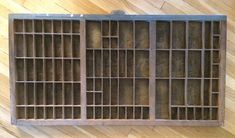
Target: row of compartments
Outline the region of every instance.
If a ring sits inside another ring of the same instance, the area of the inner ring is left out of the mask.
[[[135,106],[127,106],[129,107],[123,106],[108,106],[104,107],[98,106],[91,106],[87,107],[87,119],[149,119],[149,107]]]
[[[194,107],[196,108],[190,107],[187,108],[183,107],[171,107],[171,119],[174,120],[218,120],[218,108],[214,107],[215,108],[208,108]]]
[[[72,59],[74,60],[66,59],[40,59],[16,59],[16,81],[80,81],[80,60],[78,59]]]
[[[80,36],[78,35],[36,35],[28,34],[24,35],[20,34],[16,34],[14,39],[14,43],[16,50],[16,56],[19,57],[72,57],[79,58],[80,56]]]
[[[87,68],[87,77],[118,77],[116,76],[123,77],[148,77],[149,75],[149,51],[145,51],[137,50],[139,51],[129,50],[87,50],[87,62],[86,60]]]
[[[188,78],[189,77],[204,77],[208,78],[212,77],[213,78],[219,78],[219,71],[220,55],[219,51],[215,50],[211,51],[195,51],[189,50],[188,53],[188,57],[186,57],[186,52],[184,51],[171,51],[171,56],[172,56],[171,60],[169,60],[170,56],[170,52],[168,50],[166,51],[158,51],[157,49],[156,54],[156,77],[169,77],[171,73],[171,78],[172,77],[186,77],[186,73]],[[169,70],[170,65],[171,67],[171,72]],[[203,56],[204,58],[201,57]]]
[[[101,21],[103,22],[97,21],[87,21],[86,24],[86,36],[87,48],[101,48],[102,46],[101,44],[103,43],[103,47],[105,48],[109,47],[130,48],[149,49],[149,22],[141,21],[136,21],[135,23],[135,27],[133,27],[133,22],[127,21],[117,21],[119,22],[114,21],[108,22],[110,21]],[[111,41],[111,45],[108,45],[109,41]],[[108,38],[113,38],[111,39],[106,39]],[[105,39],[101,40],[105,37]]]
[[[202,22],[193,21],[189,21],[188,26],[188,30],[186,30],[186,23],[182,21],[180,22],[181,21],[174,22],[173,20],[172,27],[172,31],[170,22],[157,22],[156,25],[156,49],[171,49],[169,48],[176,49],[205,49],[219,49],[220,47],[220,36],[219,38],[220,30],[220,22],[217,21],[213,22],[206,21],[204,27],[205,29],[203,34],[203,28],[202,30],[203,25]],[[188,36],[185,35],[187,34]]]
[[[149,80],[147,79],[87,79],[87,105],[148,105],[149,103]]]
[[[62,107],[57,106],[53,107],[17,107],[16,109],[16,113],[17,119],[80,119],[81,117],[81,111],[80,107]]]
[[[80,21],[78,20],[27,20],[29,19],[25,20],[16,19],[18,20],[14,20],[14,31],[17,32],[34,32],[38,33],[42,32],[47,33],[80,33]]]
[[[16,105],[80,105],[80,98],[81,92],[80,84],[78,83],[63,83],[65,84],[59,83],[16,83]]]

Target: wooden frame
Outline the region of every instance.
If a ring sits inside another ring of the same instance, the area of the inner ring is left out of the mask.
[[[226,53],[226,16],[220,15],[124,15],[120,14],[110,15],[64,15],[54,14],[50,15],[42,14],[13,14],[9,15],[10,71],[11,115],[12,124],[21,125],[158,125],[215,126],[222,125],[224,120],[225,65]]]

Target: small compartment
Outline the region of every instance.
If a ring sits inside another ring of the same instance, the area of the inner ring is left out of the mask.
[[[195,119],[198,120],[202,120],[202,108],[195,108]]]
[[[80,105],[80,93],[81,89],[80,88],[80,84],[78,83],[74,83],[73,86],[73,96],[74,100],[73,98],[73,104],[76,105]]]
[[[14,28],[15,32],[23,32],[23,20],[14,20]]]
[[[205,77],[209,78],[211,75],[211,52],[209,51],[205,51],[204,56],[204,77]]]
[[[33,59],[29,59],[27,60],[26,61],[26,71],[27,75],[26,73],[27,77],[27,81],[33,81],[34,79],[34,64]]]
[[[118,48],[118,42],[117,38],[111,38],[111,48]]]
[[[103,79],[103,105],[109,105],[110,103],[110,97],[109,99],[110,95],[110,86],[111,88],[109,79]]]
[[[176,107],[172,107],[171,110],[171,119],[174,120],[178,119],[178,108]]]
[[[72,119],[72,107],[64,107],[64,118],[67,119]]]
[[[56,33],[61,33],[62,32],[61,28],[62,30],[61,21],[59,20],[54,20],[53,23],[53,32]]]
[[[110,112],[110,107],[103,107],[103,114],[102,112],[103,116],[103,119],[109,119],[110,117],[109,118]]]
[[[80,33],[80,22],[76,20],[73,20],[72,23],[72,27],[73,33]]]
[[[80,36],[76,35],[73,35],[72,38],[73,39],[72,42],[73,53],[73,57],[77,57],[76,58],[80,57]]]
[[[118,101],[117,103],[118,94],[117,96],[118,90],[118,83],[117,79],[111,79],[111,105],[117,105]]]
[[[43,81],[44,80],[43,67],[44,66],[43,61],[42,59],[37,59],[36,61],[35,59],[36,65],[35,69],[36,67],[36,80],[39,81]]]
[[[149,103],[149,80],[147,79],[136,79],[135,82],[135,105],[148,105]]]
[[[94,92],[90,92],[86,94],[87,96],[87,105],[93,105],[93,101],[94,97],[93,99],[94,96]]]
[[[39,119],[44,119],[44,108],[42,107],[37,107],[36,110],[36,118]]]
[[[71,21],[67,20],[64,20],[63,23],[63,33],[71,33]]]
[[[201,52],[199,51],[189,51],[188,54],[188,76],[191,77],[201,77]]]
[[[201,105],[201,80],[197,79],[189,79],[188,82],[187,97],[187,101],[188,105]]]
[[[169,49],[170,47],[170,22],[164,21],[158,21],[160,22],[156,22],[156,48],[159,49]]]
[[[125,119],[125,107],[119,107],[119,119]]]
[[[111,119],[117,119],[117,109],[118,111],[117,107],[111,107]]]
[[[73,113],[74,115],[73,114],[74,119],[80,119],[81,117],[81,111],[80,107],[75,107],[72,109],[74,109]]]
[[[52,105],[53,103],[53,98],[54,100],[53,96],[54,98],[54,93],[53,88],[54,90],[53,85],[52,83],[46,83],[45,86],[45,95],[46,93],[45,97],[46,95],[45,101],[46,99],[46,105]]]
[[[86,73],[87,77],[94,77],[93,67],[94,65],[93,64],[94,60],[93,62],[94,58],[93,51],[92,50],[88,50],[86,53]]]
[[[169,117],[169,80],[156,80],[156,88],[155,105],[155,115],[156,119],[168,119]]]
[[[167,51],[156,51],[156,77],[168,77],[169,75],[169,52]]]
[[[44,94],[43,89],[44,91],[43,83],[37,83],[35,84],[36,88],[36,104],[39,105],[44,105]]]
[[[188,120],[194,120],[194,108],[187,108],[187,114]]]
[[[218,118],[218,109],[216,108],[212,108],[212,120],[217,120]]]
[[[24,20],[25,26],[25,32],[32,32],[33,30],[33,25],[32,20]]]
[[[211,100],[209,100],[210,96],[210,80],[209,79],[205,79],[204,82],[204,94],[203,92],[204,105],[209,105],[209,101]]]
[[[132,105],[133,103],[133,80],[131,79],[120,79],[119,86],[119,104],[122,105]]]
[[[73,51],[72,47],[71,36],[69,35],[64,35],[63,37],[64,41],[63,39],[63,45],[64,51],[63,49],[64,53],[64,57],[72,57],[72,49]]]
[[[105,36],[109,36],[109,21],[102,21],[102,35]]]
[[[110,63],[110,55],[111,57],[110,52],[111,51],[105,50],[103,52],[103,77],[109,77],[110,75],[111,66],[110,65],[111,61]]]
[[[68,83],[65,83],[64,86],[64,104],[67,105],[72,105],[72,91],[73,93],[72,88],[72,84]]]
[[[133,112],[133,107],[127,107],[127,112],[126,110],[127,114],[127,119],[133,119],[133,115],[135,114],[133,114],[134,110]]]
[[[25,55],[24,56],[25,51],[24,44],[24,39],[23,35],[17,35],[19,34],[15,35],[15,39],[14,42],[15,40],[14,44],[16,48],[16,56],[19,57],[24,57]]]
[[[71,64],[72,60],[64,60],[64,81],[72,81],[72,65]]]
[[[181,120],[185,120],[186,118],[186,111],[184,107],[180,108],[179,109],[179,119]]]
[[[213,71],[212,72],[213,78],[219,78],[219,65],[213,65]]]
[[[95,91],[101,91],[102,89],[102,84],[101,79],[96,78],[95,81]]]
[[[204,108],[204,112],[203,117],[204,120],[210,120],[210,109],[208,108]]]
[[[16,94],[17,96],[16,101],[17,105],[24,105],[25,103],[24,104],[25,100],[25,90],[24,83],[16,83],[16,87],[15,91],[16,89]]]
[[[102,114],[101,107],[95,107],[95,119],[101,119]]]
[[[185,22],[181,21],[174,21],[173,23],[172,38],[172,48],[175,49],[185,49],[186,45],[186,39],[185,41],[186,35],[186,27]]]
[[[62,107],[55,107],[55,119],[62,119]]]
[[[111,73],[111,77],[117,77],[118,75],[118,71],[117,73],[118,69],[117,71],[118,67],[118,62],[117,51],[112,50],[111,53],[111,68],[112,66]]]
[[[135,76],[138,77],[148,77],[149,75],[149,52],[145,51],[136,51],[135,56]]]
[[[141,115],[142,117],[141,112],[141,107],[135,107],[135,119],[141,119]]]
[[[52,22],[49,20],[44,20],[44,31],[45,33],[49,33],[52,32]]]
[[[213,33],[216,34],[220,34],[220,22],[218,21],[214,21],[213,24]]]
[[[134,60],[133,57],[134,59],[133,52],[132,50],[127,50],[127,77],[133,77],[134,75],[133,70],[134,72]]]
[[[73,60],[73,77],[74,81],[80,81],[80,60]]]
[[[25,107],[17,107],[16,110],[16,115],[17,117],[15,118],[20,119],[25,119]]]
[[[101,61],[102,60],[101,57],[102,59],[101,51],[96,51],[98,50],[94,51],[95,56],[94,54],[95,59],[94,57],[95,67],[95,77],[101,77],[101,68],[102,70],[101,64],[102,66]]]
[[[29,107],[25,108],[27,109],[27,119],[33,119],[34,117],[34,107]]]
[[[109,48],[109,40],[110,42],[109,38],[103,38],[103,43],[102,41],[103,45],[103,48]]]
[[[184,100],[185,102],[184,98],[185,100],[184,89],[184,80],[182,79],[174,79],[172,80],[171,95],[171,104],[174,105],[183,105],[185,104]],[[199,85],[200,87],[200,84]]]
[[[58,59],[57,59],[55,61],[54,59],[55,66],[54,64],[55,67],[54,69],[54,73],[55,77],[54,75],[55,81],[62,81],[62,60]]]
[[[54,35],[54,56],[57,57],[62,57],[62,46],[61,35]]]
[[[212,91],[215,92],[219,92],[219,80],[217,79],[213,79],[212,82]]]
[[[213,48],[215,49],[219,49],[220,47],[220,42],[219,37],[213,37]]]
[[[54,86],[55,86],[54,91],[55,96],[55,100],[54,100],[56,105],[62,105],[62,84],[58,83],[55,83]]]
[[[87,119],[93,119],[93,107],[87,107]]]
[[[205,35],[204,33],[205,37],[205,41],[204,39],[205,46],[205,49],[210,49],[211,47],[211,22],[207,21],[205,23]]]
[[[143,107],[142,110],[143,116],[142,114],[142,119],[149,119],[149,107]]]
[[[201,22],[191,21],[189,22],[188,31],[188,48],[191,49],[201,49],[202,47],[202,24]]]
[[[87,91],[93,91],[94,90],[93,87],[93,79],[87,79]]]
[[[25,73],[24,66],[24,60],[22,59],[16,59],[16,80],[19,81],[24,81],[24,71]]]
[[[45,77],[46,77],[46,81],[52,81],[53,79],[53,74],[54,70],[53,72],[52,60],[47,60],[49,59],[45,60],[46,64],[45,65],[46,72]]]
[[[101,95],[102,97],[101,93],[95,93],[95,105],[101,105]]]
[[[26,55],[28,57],[33,57],[34,55],[34,49],[33,45],[34,47],[33,42],[33,35],[25,35],[25,39],[26,51],[27,52]]]
[[[86,42],[87,48],[100,48],[101,46],[101,23],[98,21],[87,21],[86,24]]]
[[[37,32],[42,32],[42,20],[34,20],[34,31]]]
[[[53,119],[53,107],[46,107],[46,119]]]
[[[173,51],[172,54],[172,58],[173,56],[172,61],[172,77],[184,77],[185,75],[185,52],[179,51]]]
[[[111,21],[111,36],[117,36],[117,21]]]
[[[213,93],[212,96],[212,106],[218,106],[218,94],[217,93]]]
[[[36,57],[43,57],[44,56],[43,51],[42,39],[42,35],[35,35],[35,49]]]
[[[48,57],[52,57],[53,48],[52,43],[52,36],[50,35],[45,35],[44,38],[44,47],[45,51],[43,52],[45,52],[45,56]]]
[[[136,21],[135,24],[135,48],[142,48],[146,49],[149,48],[149,22],[143,21]]]
[[[125,77],[126,75],[126,67],[127,69],[126,64],[126,51],[122,50],[120,50],[119,53],[119,68],[118,66],[119,72],[119,77]]]
[[[213,51],[213,63],[219,63],[220,61],[219,51]]]
[[[119,47],[122,48],[133,48],[133,22],[129,21],[120,21],[119,24]]]

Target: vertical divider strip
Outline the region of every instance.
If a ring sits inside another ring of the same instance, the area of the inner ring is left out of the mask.
[[[54,45],[55,45],[54,42],[54,33],[52,36],[52,61],[53,75],[52,73],[53,78],[52,82],[53,88],[52,86],[53,96],[53,119],[55,119],[55,70],[54,72],[55,68],[55,62],[54,64],[55,61],[53,57],[55,57],[55,53],[54,50],[55,52]],[[52,32],[54,32],[54,20],[52,20]]]
[[[84,19],[80,21],[80,30],[81,28],[80,33],[81,31],[80,36],[80,46],[81,44],[80,51],[80,55],[81,71],[80,75],[81,73],[81,118],[82,120],[86,120],[86,28],[85,30],[86,26],[85,19]]]
[[[189,23],[190,22],[186,21],[186,27],[185,32],[186,30],[185,34],[186,32],[185,38],[186,36],[185,40],[186,42],[185,57],[185,80],[184,93],[185,97],[184,95],[185,99],[184,98],[185,101],[185,106],[186,108],[185,109],[186,119],[188,119],[188,115],[187,110],[188,112],[187,105],[187,90],[188,86],[187,88],[188,80],[188,29]]]
[[[172,81],[171,78],[172,80],[171,73],[172,68],[171,70],[172,63],[171,65],[172,61],[171,58],[172,60],[172,25],[173,21],[170,21],[170,40],[169,55],[169,117],[171,120],[171,88],[172,84],[171,86]]]
[[[63,20],[61,20],[61,43],[62,49],[61,47],[62,61],[62,73],[61,71],[62,77],[62,82],[61,80],[62,84],[62,118],[64,119],[65,118],[65,114],[64,110],[65,106],[64,107],[65,103],[64,96],[65,98],[64,93],[65,95],[64,90],[64,49],[65,45],[64,47],[64,42],[63,27]]]
[[[201,114],[202,118],[204,113],[203,107],[204,99],[204,62],[205,48],[205,21],[203,21],[202,24],[202,36],[201,34],[202,38],[202,43],[201,58],[201,76],[202,74],[201,79],[201,112],[202,110]]]
[[[102,38],[103,34],[103,21],[100,22],[101,26],[101,30],[100,28],[101,32],[101,39],[100,48],[100,52],[101,56],[100,54],[101,61],[100,66],[101,69],[99,70],[101,71],[100,74],[101,88],[101,104],[100,102],[101,106],[101,118],[104,119],[103,116],[104,116],[103,109],[103,36]]]
[[[133,104],[134,106],[132,111],[133,113],[133,119],[135,116],[135,94],[136,96],[135,89],[135,78],[136,80],[135,75],[135,21],[133,21]]]
[[[72,80],[71,87],[71,97],[72,111],[72,117],[74,120],[74,80],[73,71],[74,73],[73,64],[74,58],[73,45],[74,47],[73,40],[73,36],[74,38],[73,31],[73,19],[70,23],[70,26],[72,27],[70,27],[72,35],[71,36],[71,50],[72,54],[71,61],[71,82]]]
[[[25,20],[23,20],[23,38],[24,52],[24,79],[25,83],[24,81],[24,86],[25,100],[24,98],[25,102],[25,115],[24,116],[26,119],[27,115],[27,110],[26,106],[28,102],[27,97],[27,93],[26,89],[27,85],[27,73],[26,60],[27,54],[26,43],[25,28],[25,22],[24,24]]]
[[[211,52],[210,56],[211,54],[210,61],[210,69],[211,67],[210,74],[210,91],[209,98],[209,102],[210,110],[209,108],[210,112],[210,120],[212,120],[212,86],[213,80],[212,82],[213,78],[213,21],[211,21],[211,27],[210,32],[211,30],[210,35],[211,45],[210,54]]]
[[[36,62],[35,57],[36,59],[36,53],[35,55],[36,51],[35,53],[36,49],[35,45],[36,47],[35,42],[35,34],[33,33],[33,41],[32,39],[33,43],[33,82],[34,80],[33,87],[34,85],[33,89],[33,93],[34,99],[33,97],[34,103],[34,119],[36,119],[36,105],[35,107],[36,103],[36,67],[35,69],[36,65],[35,67]],[[33,23],[32,28],[33,32],[35,32],[34,30],[35,30],[34,20],[32,20],[32,25]]]
[[[44,43],[45,36],[44,29],[44,20],[42,20],[42,49],[43,63],[43,105],[44,103],[43,112],[43,118],[46,119],[46,107],[45,109],[46,102],[46,98],[45,85],[46,87],[45,82],[46,78],[45,73],[46,73],[45,64],[45,43],[44,45],[45,41]]]
[[[149,62],[150,70],[150,75],[149,92],[149,101],[150,111],[149,109],[150,113],[150,120],[155,120],[155,111],[156,113],[155,104],[155,90],[156,90],[155,86],[156,66],[156,53],[155,49],[156,43],[156,21],[150,21],[149,33],[150,37],[149,43],[150,45],[150,56],[149,54],[150,60],[150,64]]]

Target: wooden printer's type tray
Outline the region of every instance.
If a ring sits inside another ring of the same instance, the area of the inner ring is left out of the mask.
[[[9,16],[10,32],[10,66],[11,116],[12,123],[18,125],[165,125],[214,126],[223,124],[224,116],[225,61],[226,43],[226,16],[174,15],[72,15],[35,15],[15,14]]]

